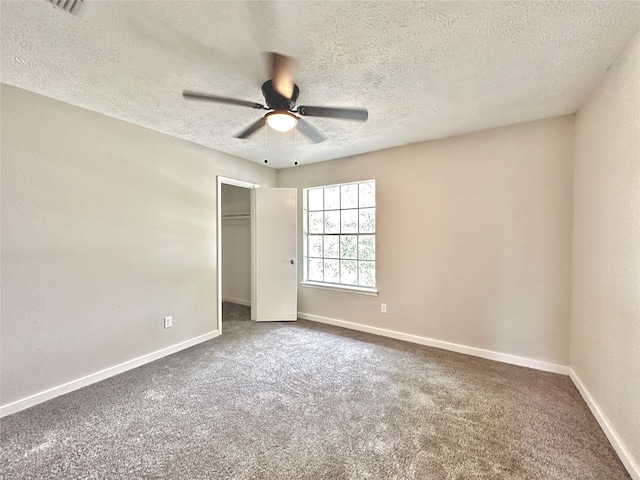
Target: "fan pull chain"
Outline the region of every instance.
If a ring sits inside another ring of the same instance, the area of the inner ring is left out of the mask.
[[[294,128],[294,165],[296,166],[298,165],[297,156],[297,124]]]
[[[268,162],[268,130],[270,129],[266,128],[265,129],[265,151],[264,158],[265,156],[264,163],[267,164]]]

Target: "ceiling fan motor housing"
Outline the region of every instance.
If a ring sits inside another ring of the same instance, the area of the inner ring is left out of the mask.
[[[293,110],[294,107],[299,94],[299,90],[298,86],[294,84],[292,96],[290,99],[283,96],[274,89],[272,80],[268,80],[262,84],[262,92],[268,107],[274,110]]]

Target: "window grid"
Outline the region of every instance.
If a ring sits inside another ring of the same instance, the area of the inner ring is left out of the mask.
[[[305,222],[307,226],[305,248],[306,258],[305,280],[315,281],[330,284],[375,288],[375,180],[355,183],[305,189],[305,203],[307,207]],[[346,211],[355,212],[355,232],[352,225],[345,229],[343,222]],[[351,202],[343,201],[343,189],[356,186],[355,199],[355,206],[352,197]],[[327,232],[327,213],[337,212],[337,225],[332,225],[331,232]],[[343,250],[349,236],[353,237],[355,255],[350,256]],[[373,237],[369,241],[369,255],[374,258],[362,258],[364,245],[362,239],[366,237]],[[353,262],[355,277],[352,281],[344,281],[349,274],[345,262]],[[329,256],[327,249],[327,238],[335,238],[336,249]],[[335,262],[337,275],[328,275],[328,261]],[[362,269],[371,269],[372,273],[368,280],[362,277]],[[367,185],[369,189],[369,202],[362,198],[367,194],[363,190]],[[368,229],[361,224],[367,220],[374,223]],[[327,199],[327,190],[335,192],[333,199]],[[310,217],[315,212],[315,226],[313,226]],[[316,268],[315,272],[322,275],[312,275],[314,262]],[[369,218],[362,215],[363,210],[368,212]],[[316,196],[313,206],[311,199],[312,194]],[[320,222],[318,214],[322,213]],[[316,249],[311,245],[314,241]],[[334,205],[329,205],[331,200]]]

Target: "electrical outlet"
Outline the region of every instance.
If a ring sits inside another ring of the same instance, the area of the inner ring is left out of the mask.
[[[172,327],[172,316],[168,316],[164,317],[164,328],[168,328]]]
[[[381,306],[381,313],[385,313],[386,315],[387,311],[387,305],[384,303],[382,303]]]

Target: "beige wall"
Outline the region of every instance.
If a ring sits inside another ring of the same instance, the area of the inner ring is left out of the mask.
[[[377,268],[378,297],[301,287],[299,293],[299,311],[306,313],[562,365],[568,365],[569,331],[572,190],[573,116],[566,116],[332,161],[278,171],[278,185],[285,187],[305,187],[376,178],[377,186]],[[388,314],[380,314],[380,303],[387,303]]]
[[[218,174],[264,185],[274,185],[277,176],[274,170],[3,84],[1,88],[2,227],[1,356],[1,405],[6,404],[112,366],[210,332],[216,329],[216,178]],[[163,316],[173,315],[173,328],[163,329]]]
[[[576,153],[574,179],[573,264],[573,288],[571,334],[571,368],[635,461],[636,475],[640,475],[640,35],[627,48],[576,115]]]
[[[238,214],[249,214],[251,210],[251,190],[246,188],[223,184],[221,189],[222,199],[222,295],[223,299],[236,302],[245,305],[250,305],[251,296],[251,217],[238,217]]]

